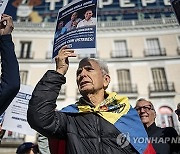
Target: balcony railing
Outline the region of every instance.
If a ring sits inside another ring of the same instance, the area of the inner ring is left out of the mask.
[[[132,57],[132,51],[130,50],[113,50],[111,53],[111,58],[125,58]]]
[[[170,82],[166,82],[168,83],[150,83],[148,87],[149,91],[149,96],[152,97],[159,97],[164,96],[162,97],[174,96],[175,94],[175,90],[174,83]]]
[[[166,56],[166,52],[165,48],[158,48],[156,49],[146,49],[144,50],[144,54],[146,57],[151,56]]]
[[[136,84],[130,84],[132,83],[128,84],[117,84],[113,85],[112,91],[113,91],[121,95],[125,95],[130,98],[137,98],[138,97],[138,93],[137,86]]]
[[[20,143],[24,142],[25,135],[24,134],[20,134],[15,132],[10,131],[6,131],[4,136],[3,137],[1,144],[2,146],[5,145],[11,145],[22,144]]]
[[[95,58],[99,57],[96,55],[98,54],[78,54],[78,59],[82,59],[86,57]]]
[[[173,91],[174,92],[175,91],[174,84],[175,83],[170,82],[168,83],[150,83],[149,86],[149,91],[152,92],[172,92]]]
[[[118,93],[137,93],[137,85],[135,84],[115,84],[117,85],[113,85],[113,91],[117,92]]]
[[[21,52],[17,51],[17,55],[16,53],[18,59],[34,59],[34,52],[32,52],[26,53],[26,52],[22,54]]]
[[[174,25],[178,26],[178,23],[176,18],[175,17],[171,17],[169,18],[165,18],[151,19],[137,20],[133,20],[111,21],[99,21],[97,24],[98,28],[111,28],[112,30],[112,27],[117,28],[121,28],[123,27],[132,29],[132,26],[136,27],[138,26],[142,26],[146,25],[147,26],[158,25],[162,27],[164,25]],[[15,30],[23,30],[23,29],[27,31],[28,29],[28,31],[32,29],[37,29],[39,31],[43,31],[47,30],[48,32],[56,30],[55,29],[56,23],[54,22],[46,22],[40,23],[22,22],[14,22]]]

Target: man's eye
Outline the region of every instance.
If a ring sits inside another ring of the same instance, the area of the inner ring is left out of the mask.
[[[77,73],[75,74],[79,75],[82,71],[82,69],[77,70]]]
[[[92,67],[87,67],[86,70],[89,71],[94,70]]]
[[[143,108],[146,110],[150,110],[152,108],[146,107]]]

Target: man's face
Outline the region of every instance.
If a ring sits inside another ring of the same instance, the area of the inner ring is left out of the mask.
[[[91,10],[87,10],[89,11],[86,11],[85,16],[85,20],[88,21],[93,15],[92,11]]]
[[[74,12],[71,17],[71,20],[74,21],[77,17],[77,15],[78,17],[77,12]]]
[[[143,124],[146,124],[147,128],[148,127],[155,121],[156,115],[156,114],[153,108],[152,109],[152,105],[148,102],[143,100],[141,101],[139,101],[136,105],[136,107],[135,107],[140,117]]]
[[[79,67],[77,71],[77,79],[76,77],[78,87],[81,94],[93,94],[99,91],[100,90],[104,90],[104,87],[108,87],[106,86],[108,85],[110,80],[109,75],[103,75],[102,71],[99,66],[95,61],[91,60],[80,61]]]

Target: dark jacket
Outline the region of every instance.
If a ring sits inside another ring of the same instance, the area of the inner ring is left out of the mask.
[[[169,127],[163,128],[157,127],[155,123],[154,123],[147,128],[146,128],[149,138],[154,148],[157,153],[158,154],[175,154],[179,152],[179,147],[180,145],[178,143],[174,143],[176,142],[176,137],[178,137],[178,135],[176,131],[173,127]]]
[[[120,133],[115,127],[115,126],[111,124],[107,121],[95,113],[72,114],[68,113],[63,113],[55,110],[56,106],[56,99],[59,93],[61,85],[65,83],[65,77],[58,73],[54,71],[48,71],[39,82],[36,87],[32,95],[32,97],[29,103],[28,114],[27,119],[31,127],[36,130],[40,133],[48,137],[55,137],[61,139],[66,139],[66,153],[71,154],[118,154],[122,153],[131,154],[136,153],[135,149],[129,144],[127,147],[123,148],[117,144],[117,137]],[[86,103],[84,99],[82,99],[79,101]]]
[[[4,36],[0,36],[0,44],[1,62],[2,62],[1,67],[1,74],[0,93],[0,115],[5,111],[11,102],[18,92],[20,87],[19,67],[18,64],[14,50],[14,44],[13,44],[11,35],[2,35]]]

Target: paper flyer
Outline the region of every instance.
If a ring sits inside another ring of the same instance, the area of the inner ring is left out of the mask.
[[[5,9],[8,2],[8,0],[0,0],[0,20],[1,18],[2,13],[3,14]]]
[[[30,135],[34,136],[36,134],[35,130],[31,129],[27,121],[27,112],[29,101],[32,95],[33,88],[30,86],[25,85],[21,85],[20,90],[9,106],[6,110],[5,112],[4,119],[2,126],[2,128],[6,130],[15,132],[23,134]]]
[[[170,2],[176,17],[179,24],[180,26],[180,0],[170,0]]]
[[[57,19],[57,23],[54,38],[53,54],[53,58],[57,55],[61,47],[67,44],[69,48],[74,49],[76,54],[96,54],[96,36],[97,16],[97,0],[75,0],[70,3],[59,10],[58,16]]]
[[[0,126],[2,124],[4,117],[5,112],[1,115],[0,116]]]

